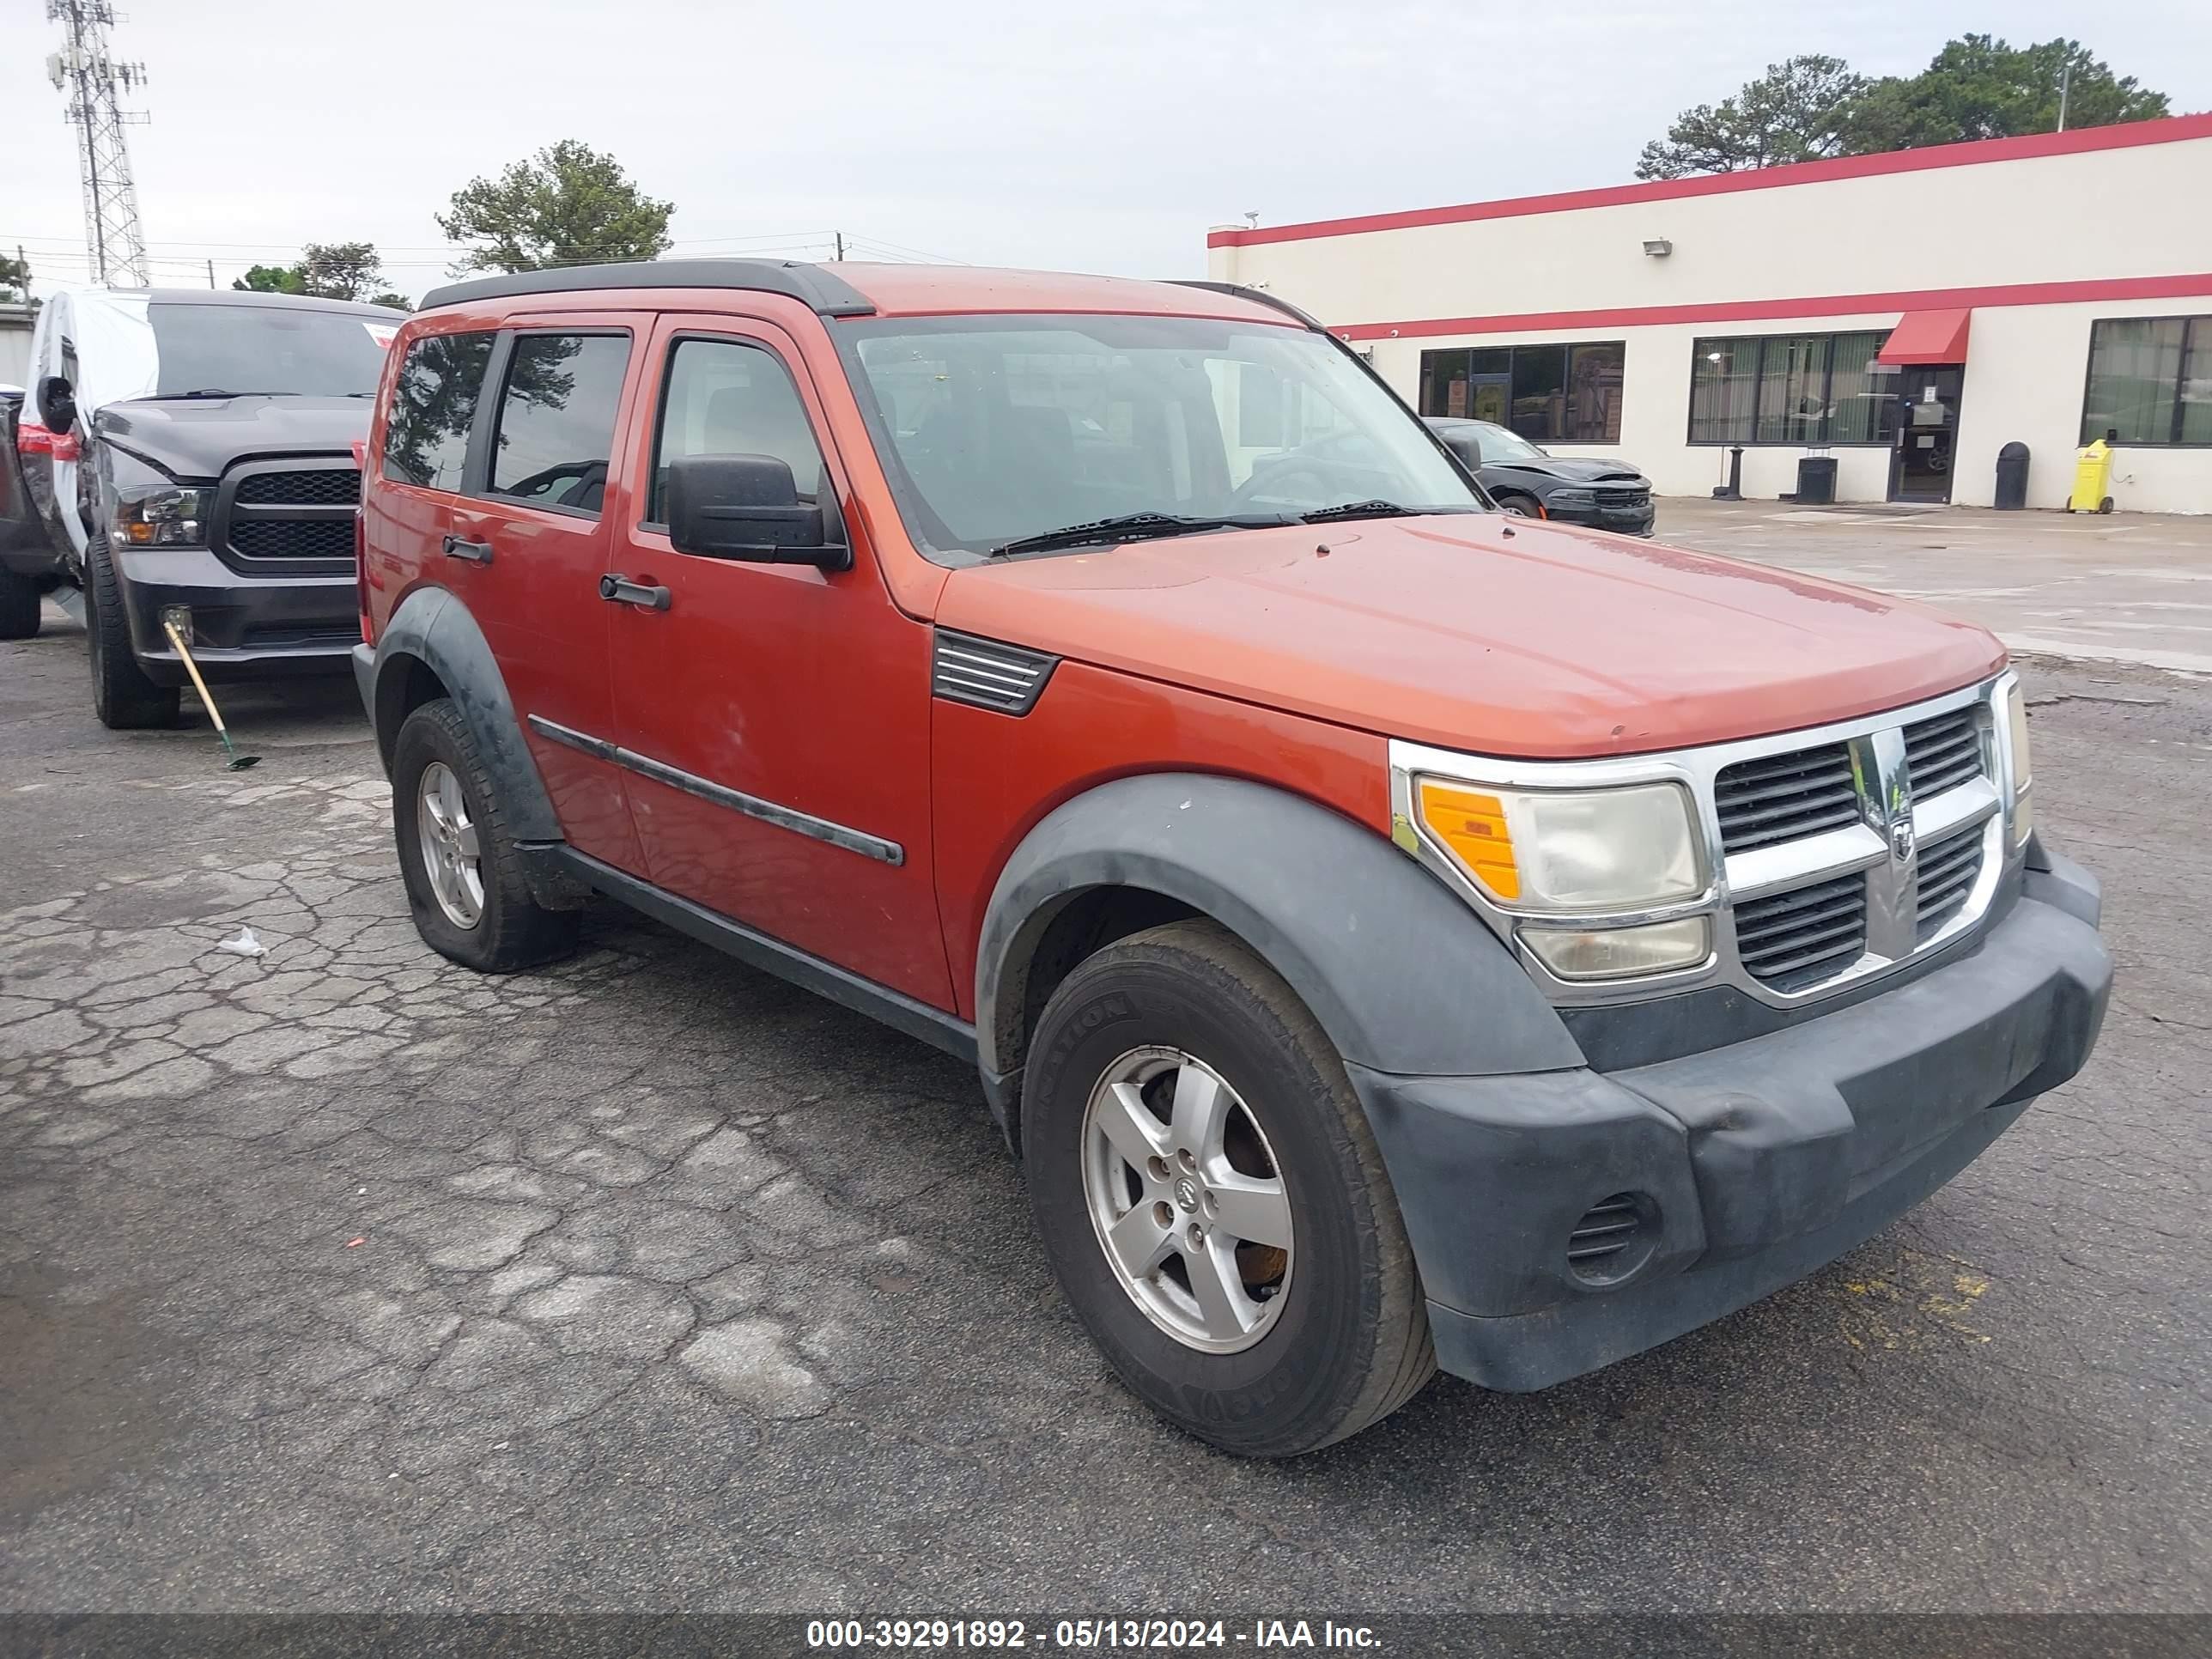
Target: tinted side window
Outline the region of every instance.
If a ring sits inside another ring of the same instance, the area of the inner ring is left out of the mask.
[[[655,447],[653,482],[647,522],[665,523],[663,499],[667,465],[675,459],[698,454],[750,454],[772,456],[788,464],[801,501],[816,501],[824,487],[823,458],[792,378],[780,360],[765,349],[727,341],[689,338],[677,342],[669,364]]]
[[[382,471],[386,478],[439,489],[459,489],[467,443],[494,337],[489,331],[424,336],[410,343],[398,374],[388,416]]]
[[[630,348],[627,336],[522,335],[514,340],[495,435],[489,483],[490,494],[596,514],[601,507],[620,395]]]

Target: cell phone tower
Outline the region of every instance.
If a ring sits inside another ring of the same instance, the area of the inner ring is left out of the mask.
[[[46,58],[49,80],[66,98],[65,118],[77,128],[88,261],[93,282],[104,287],[149,287],[149,270],[124,128],[147,121],[143,113],[126,113],[118,106],[118,97],[145,84],[144,64],[116,60],[107,37],[116,15],[106,0],[46,0],[46,17],[64,23],[67,44]]]

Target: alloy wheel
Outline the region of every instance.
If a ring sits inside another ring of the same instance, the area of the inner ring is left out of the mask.
[[[1111,1271],[1127,1294],[1155,1325],[1193,1350],[1222,1354],[1251,1347],[1270,1331],[1285,1305],[1295,1258],[1293,1217],[1279,1167],[1256,1115],[1224,1079],[1202,1061],[1175,1049],[1153,1047],[1129,1051],[1110,1064],[1094,1088],[1086,1109],[1082,1142],[1084,1189],[1093,1228]]]
[[[433,761],[421,772],[417,787],[416,820],[425,873],[436,902],[449,921],[462,929],[473,928],[483,915],[484,890],[480,863],[480,838],[456,774],[443,762]]]

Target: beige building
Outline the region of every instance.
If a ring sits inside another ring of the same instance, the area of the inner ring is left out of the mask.
[[[1672,180],[1293,225],[1218,228],[1208,235],[1210,276],[1257,286],[1311,313],[1350,342],[1422,413],[1493,419],[1556,452],[1626,458],[1664,494],[1705,494],[1726,480],[1731,448],[1741,445],[1743,494],[1771,499],[1796,490],[1801,459],[1833,457],[1838,500],[1992,502],[1999,449],[2014,441],[2029,447],[2028,506],[2057,508],[2069,498],[2079,445],[2112,428],[2119,433],[2111,493],[2118,509],[2212,513],[2212,114]]]

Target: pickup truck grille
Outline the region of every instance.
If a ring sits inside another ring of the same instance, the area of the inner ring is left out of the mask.
[[[1715,795],[1724,852],[1733,855],[1858,823],[1861,811],[1848,744],[1839,742],[1805,750],[1744,761],[1723,768],[1715,780]]]
[[[338,574],[351,570],[355,550],[353,518],[361,491],[358,469],[320,458],[244,462],[230,470],[218,491],[215,518],[215,545],[224,561],[242,574],[272,576]]]

